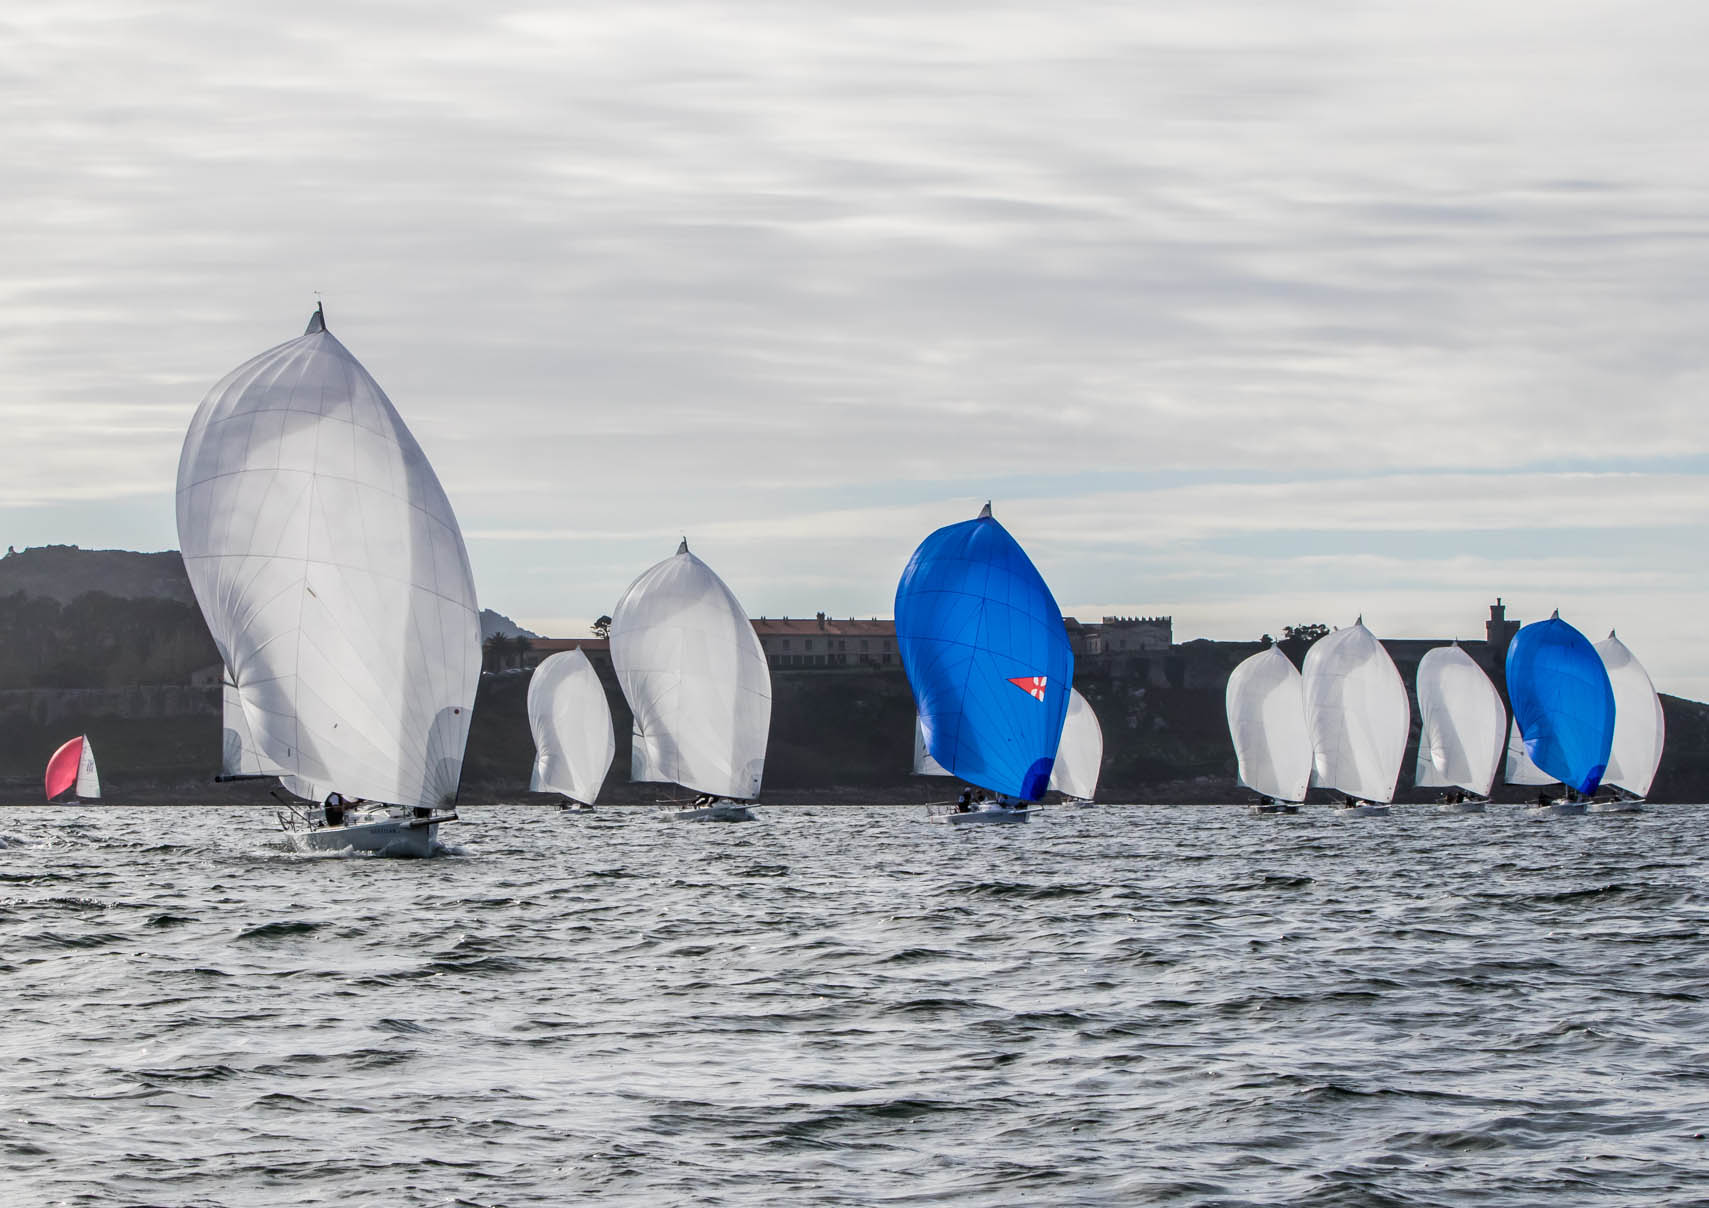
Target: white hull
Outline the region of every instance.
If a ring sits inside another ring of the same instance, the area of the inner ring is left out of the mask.
[[[1639,801],[1614,801],[1612,802],[1597,802],[1589,803],[1588,813],[1613,815],[1630,814],[1638,814],[1644,812]]]
[[[1248,810],[1252,815],[1297,815],[1299,811],[1299,805],[1295,803],[1283,802],[1272,802],[1267,804],[1259,803],[1253,803],[1249,805]]]
[[[1390,815],[1390,809],[1388,805],[1367,803],[1351,806],[1339,806],[1333,807],[1339,816],[1350,817],[1385,817]]]
[[[1016,808],[998,807],[978,809],[965,812],[951,812],[941,816],[950,824],[956,826],[984,824],[1010,824],[1025,823],[1030,820],[1030,808]]]
[[[1586,803],[1558,801],[1545,805],[1533,805],[1526,808],[1529,815],[1536,817],[1570,817],[1581,816],[1586,813]]]
[[[444,814],[425,819],[394,815],[334,827],[327,826],[311,829],[287,829],[288,839],[296,850],[303,852],[326,852],[348,850],[408,858],[425,858],[429,856],[436,841],[439,822],[455,820],[456,814]]]
[[[1462,802],[1444,802],[1438,803],[1437,808],[1442,813],[1461,815],[1481,815],[1486,813],[1486,802],[1480,801],[1466,801]]]
[[[747,822],[757,820],[754,812],[745,805],[737,803],[721,803],[710,806],[666,809],[658,815],[663,822]]]

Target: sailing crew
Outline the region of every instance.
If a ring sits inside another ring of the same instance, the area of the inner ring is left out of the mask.
[[[336,791],[332,791],[326,798],[323,804],[323,809],[326,825],[333,827],[341,826],[344,820],[345,804],[344,798]]]
[[[960,794],[955,807],[955,812],[962,813],[972,812],[972,805],[973,789],[964,787]]]

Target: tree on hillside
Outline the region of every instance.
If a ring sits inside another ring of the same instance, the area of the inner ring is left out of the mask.
[[[1283,631],[1284,639],[1308,645],[1327,635],[1331,631],[1327,625],[1318,623],[1285,626]]]
[[[608,615],[603,615],[592,623],[591,629],[597,638],[608,639],[612,618]]]

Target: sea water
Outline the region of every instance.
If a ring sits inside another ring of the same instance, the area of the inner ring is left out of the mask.
[[[116,807],[0,809],[0,1201],[11,1204],[122,1205],[950,1204],[1649,1205],[1709,1202],[1709,821],[1701,807],[1654,807],[1639,817],[1534,820],[1511,807],[1468,818],[1400,807],[1391,818],[1254,818],[1233,807],[1142,806],[1045,811],[1027,826],[948,828],[907,807],[764,807],[756,824],[679,826],[623,809],[576,815],[522,807],[466,808],[437,859],[413,861],[290,854],[262,810]]]

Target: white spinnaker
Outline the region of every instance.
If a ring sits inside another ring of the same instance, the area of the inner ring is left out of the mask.
[[[634,715],[632,778],[638,781],[674,782],[699,792],[733,798],[754,798],[760,790],[771,712],[771,682],[763,648],[743,608],[721,579],[682,543],[676,555],[653,566],[633,582],[613,610],[610,634],[612,659],[620,685]]]
[[[1504,779],[1509,784],[1527,786],[1539,786],[1559,783],[1558,779],[1543,771],[1534,764],[1526,752],[1515,718],[1511,724],[1506,748]]]
[[[92,745],[85,735],[82,740],[75,790],[76,797],[80,799],[98,799],[101,795],[100,783]]]
[[[1601,782],[1617,786],[1639,797],[1647,796],[1660,762],[1665,738],[1665,720],[1659,697],[1647,672],[1612,631],[1609,636],[1595,646],[1609,675],[1615,701],[1615,725],[1610,758]]]
[[[923,718],[917,712],[914,732],[914,752],[913,775],[950,776],[950,772],[930,754],[924,730]]]
[[[293,791],[330,791],[398,805],[437,806],[455,799],[480,667],[480,628],[472,573],[454,513],[426,457],[378,384],[322,323],[317,312],[306,333],[245,363],[213,387],[192,420],[178,467],[177,516],[182,555],[199,603],[234,683],[258,754]]]
[[[1357,799],[1378,802],[1392,801],[1410,728],[1410,707],[1405,686],[1393,662],[1374,635],[1360,621],[1317,640],[1304,659],[1303,678],[1308,730],[1314,754],[1313,782]]]
[[[263,757],[249,729],[249,723],[243,707],[240,694],[227,669],[222,680],[222,752],[221,775],[225,777],[278,776],[282,772]]]
[[[612,718],[603,685],[582,649],[573,649],[551,655],[535,668],[528,688],[527,711],[537,753],[529,787],[535,792],[555,792],[588,804],[594,803],[615,756],[615,742]]]
[[[1415,781],[1418,787],[1458,787],[1486,797],[1502,760],[1507,716],[1505,706],[1485,671],[1458,645],[1429,649],[1419,663],[1416,684],[1421,723]]]
[[[1235,748],[1241,783],[1276,801],[1303,802],[1312,770],[1312,746],[1307,730],[1302,677],[1287,657],[1273,645],[1243,660],[1231,673],[1224,698],[1230,732]]]
[[[1089,801],[1093,799],[1100,772],[1103,753],[1103,735],[1095,713],[1082,694],[1071,688],[1069,702],[1048,788],[1080,800]]]

